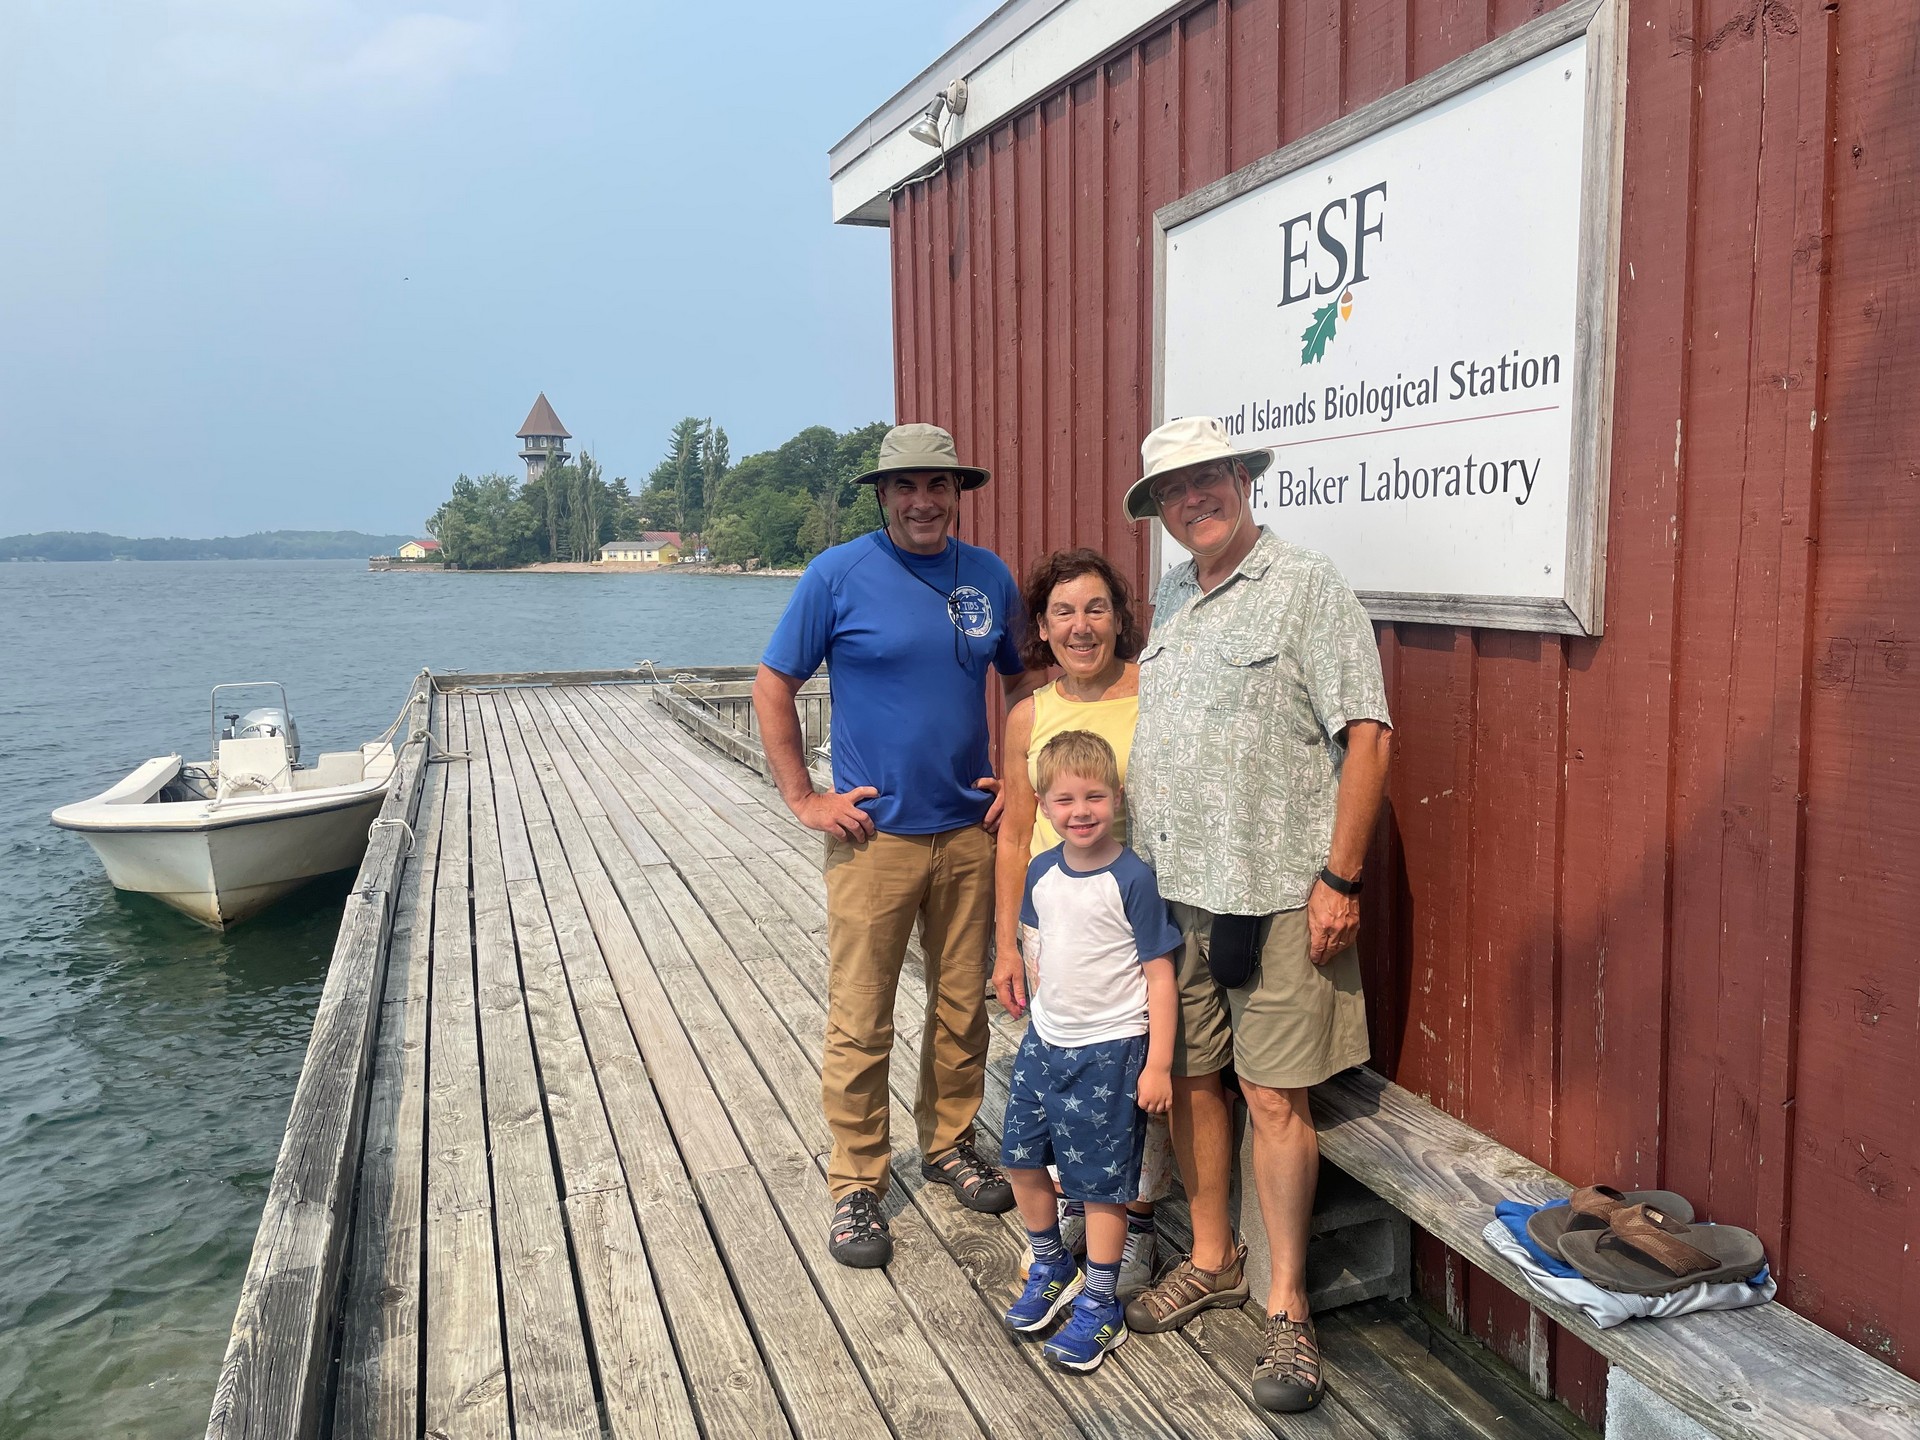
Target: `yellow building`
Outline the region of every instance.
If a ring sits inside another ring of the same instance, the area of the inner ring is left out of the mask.
[[[601,548],[599,563],[627,563],[672,564],[679,560],[681,537],[677,532],[647,532],[637,539],[613,541]]]

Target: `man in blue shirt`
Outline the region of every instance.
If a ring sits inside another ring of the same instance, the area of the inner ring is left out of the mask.
[[[925,1177],[952,1187],[963,1205],[992,1214],[1013,1207],[1005,1177],[973,1149],[973,1124],[982,1099],[988,1038],[985,998],[1000,784],[993,777],[984,683],[990,665],[1013,682],[1022,675],[1020,597],[1011,573],[998,556],[950,537],[961,493],[987,484],[989,471],[958,464],[951,435],[939,427],[914,423],[889,430],[872,473],[886,527],[827,550],[808,566],[762,658],[752,694],[762,741],[780,795],[803,824],[824,834],[830,964],[822,1105],[835,1140],[828,1173],[834,1203],[829,1252],[842,1263],[867,1269],[888,1263],[893,1246],[880,1203],[889,1175],[888,1078],[896,987],[915,920],[920,921],[929,999],[915,1112]],[[833,790],[817,793],[808,772],[795,700],[799,687],[824,662],[830,670]]]

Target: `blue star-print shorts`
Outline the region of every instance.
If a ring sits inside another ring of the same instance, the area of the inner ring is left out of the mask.
[[[1145,1035],[1074,1047],[1054,1047],[1029,1026],[1014,1063],[1000,1157],[1002,1168],[1057,1167],[1062,1192],[1068,1199],[1118,1204],[1133,1200],[1138,1194],[1147,1116],[1136,1105],[1137,1086],[1148,1048]]]

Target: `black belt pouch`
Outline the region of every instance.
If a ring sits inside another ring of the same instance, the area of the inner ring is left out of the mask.
[[[1261,916],[1222,914],[1214,917],[1210,927],[1207,959],[1210,972],[1216,982],[1229,988],[1241,988],[1251,982],[1258,970],[1261,952],[1273,918],[1272,914]]]

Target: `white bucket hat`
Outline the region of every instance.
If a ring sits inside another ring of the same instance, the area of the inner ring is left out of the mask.
[[[1268,449],[1235,450],[1217,416],[1192,416],[1165,422],[1146,436],[1141,446],[1144,474],[1125,492],[1124,509],[1129,520],[1140,521],[1152,518],[1159,512],[1150,493],[1152,482],[1172,472],[1221,460],[1235,460],[1244,464],[1250,476],[1260,476],[1271,462],[1272,454]]]

